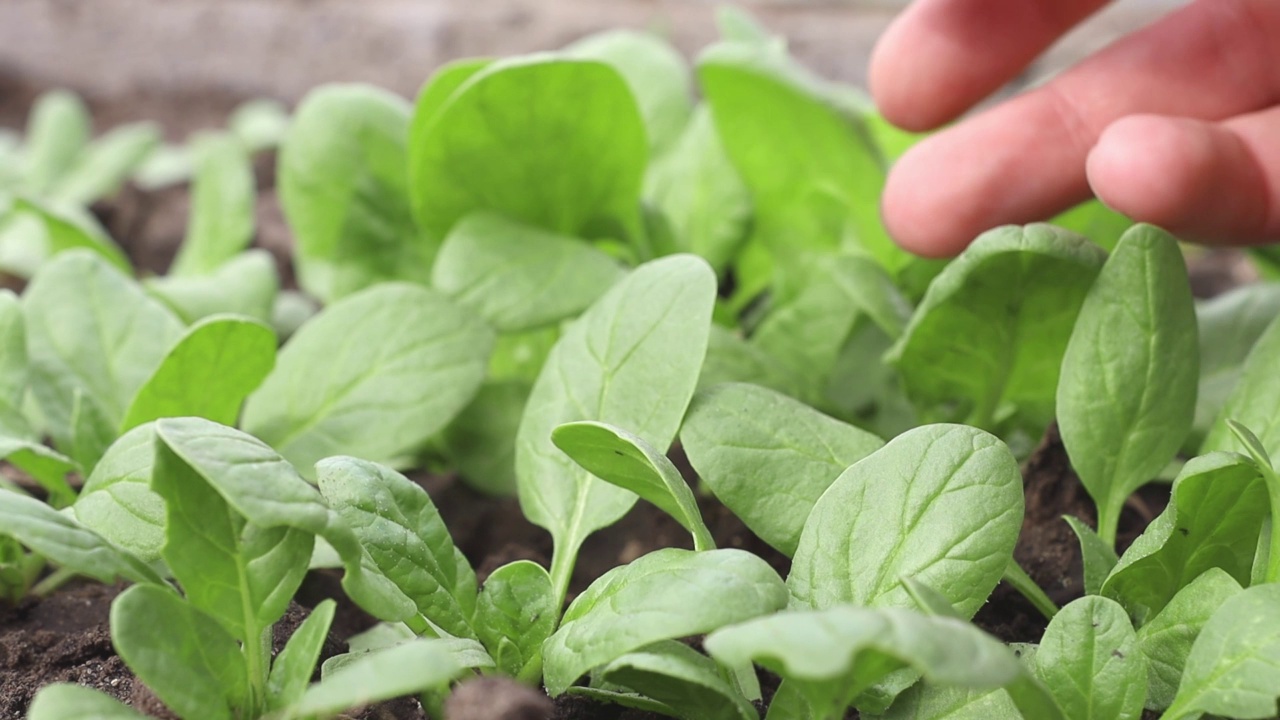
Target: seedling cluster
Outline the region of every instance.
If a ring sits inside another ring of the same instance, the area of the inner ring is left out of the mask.
[[[437,716],[451,684],[479,673],[689,720],[812,720],[837,720],[853,706],[866,718],[1122,718],[1275,717],[1280,690],[1280,482],[1279,283],[1250,284],[1206,303],[1193,300],[1179,243],[1156,227],[1134,226],[1094,203],[1044,225],[994,228],[951,263],[918,260],[893,246],[877,215],[887,166],[915,139],[888,127],[858,93],[810,75],[746,15],[723,13],[723,40],[701,54],[693,71],[659,38],[625,31],[594,36],[555,53],[453,63],[435,72],[414,103],[370,86],[319,87],[287,119],[266,105],[248,108],[228,131],[160,152],[155,130],[135,126],[89,144],[83,110],[64,94],[41,101],[26,138],[0,141],[0,261],[26,288],[0,294],[0,450],[22,479],[0,481],[0,591],[11,602],[53,591],[72,576],[131,583],[111,606],[111,640],[122,659],[173,713],[186,719],[327,718],[375,701],[414,693]],[[1059,608],[1014,560],[1026,505],[1020,465],[1054,421],[1097,518],[1064,517],[1079,538],[1085,594]],[[511,495],[555,543],[550,566],[516,560],[478,579],[425,490],[403,473],[424,467],[455,472],[484,493]],[[128,259],[84,209],[130,176],[145,186],[193,177],[190,229],[169,275],[136,280]],[[605,573],[570,601],[570,582],[584,541],[644,500],[688,530],[691,549],[661,548]],[[311,568],[339,567],[346,596],[380,623],[316,671],[336,604],[321,602],[277,654],[271,632]],[[295,240],[299,293],[281,292],[273,259],[249,246],[253,236],[252,153],[277,143],[279,196]],[[1038,643],[1008,645],[970,622],[1004,579],[1050,619]],[[54,683],[35,696],[31,720],[141,717],[138,711],[90,688]],[[791,563],[784,577],[759,555],[717,545],[700,509],[718,502]],[[1168,506],[1124,549],[1116,544],[1124,507],[1141,485],[1170,482]],[[691,467],[682,472],[667,454],[677,442]]]

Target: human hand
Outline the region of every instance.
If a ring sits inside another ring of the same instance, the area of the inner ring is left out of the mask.
[[[1044,85],[925,139],[900,159],[891,172],[883,199],[883,216],[892,235],[907,249],[926,256],[953,256],[989,227],[1044,219],[1094,195],[1134,220],[1157,224],[1186,239],[1219,244],[1244,244],[1280,240],[1280,0],[1197,0],[1148,27],[1122,39]],[[1105,0],[918,0],[896,20],[877,45],[870,69],[871,92],[887,120],[919,132],[945,124],[1006,83],[1066,31],[1105,4]]]

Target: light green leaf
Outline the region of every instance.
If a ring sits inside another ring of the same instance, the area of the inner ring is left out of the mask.
[[[714,550],[715,544],[703,519],[691,489],[669,459],[638,436],[605,423],[582,421],[557,426],[552,433],[552,442],[576,463],[598,478],[636,494],[671,516],[692,534],[695,550]]]
[[[325,642],[335,613],[336,603],[333,599],[326,599],[314,607],[302,624],[298,626],[272,664],[267,689],[270,709],[278,709],[299,701],[309,684]]]
[[[559,235],[509,221],[497,215],[480,213],[465,217],[453,227],[441,248],[432,271],[432,285],[459,303],[476,311],[501,333],[519,332],[550,324],[578,315],[625,274],[615,259],[582,240]]]
[[[463,674],[465,670],[457,661],[445,641],[431,639],[411,641],[385,650],[368,653],[347,664],[307,690],[301,700],[280,714],[279,720],[290,718],[329,717],[348,709],[400,696],[446,687],[449,682]]]
[[[1137,636],[1139,648],[1147,661],[1148,675],[1146,708],[1154,710],[1163,710],[1171,704],[1177,692],[1190,650],[1205,624],[1224,602],[1242,590],[1240,583],[1220,568],[1211,568],[1181,589],[1157,615],[1138,629]]]
[[[514,496],[517,491],[514,462],[516,435],[532,384],[517,380],[485,382],[469,406],[462,410],[444,432],[445,451],[452,467],[456,468],[461,479],[470,486],[488,494],[500,496]]]
[[[26,131],[26,141],[22,157],[24,187],[30,193],[38,196],[46,194],[68,173],[89,143],[91,131],[91,120],[88,109],[79,97],[67,91],[55,90],[43,94],[38,98],[29,115]]]
[[[170,269],[170,274],[176,276],[208,275],[246,249],[254,236],[256,189],[251,160],[247,151],[235,137],[224,133],[209,133],[197,137],[191,144],[196,167],[191,189],[191,208],[184,240]]]
[[[1036,655],[1036,673],[1055,698],[1068,720],[1137,720],[1142,713],[1145,699],[1147,670],[1145,658],[1138,650],[1136,634],[1123,607],[1104,597],[1088,596],[1066,605],[1049,623]]]
[[[35,221],[36,236],[25,239],[27,243],[38,247],[27,248],[27,252],[33,253],[34,266],[30,268],[20,267],[14,268],[25,276],[32,276],[43,261],[65,251],[80,249],[92,251],[123,272],[132,272],[129,260],[94,217],[84,209],[71,206],[56,206],[27,198],[16,198],[13,204],[16,217]]]
[[[722,383],[748,383],[765,387],[790,396],[798,395],[797,379],[790,376],[784,368],[770,354],[746,340],[737,332],[717,324],[712,324],[707,353],[697,387],[700,392]]]
[[[147,717],[102,692],[79,685],[64,683],[55,683],[44,687],[35,695],[26,717],[30,720],[65,720],[70,717],[79,720],[143,720]]]
[[[289,128],[290,120],[287,109],[279,101],[268,99],[257,99],[247,101],[237,106],[228,119],[228,129],[249,153],[255,153],[278,147]]]
[[[1062,437],[1075,470],[1099,508],[1098,531],[1103,540],[1113,544],[1121,507],[1132,492],[1156,476],[1178,450],[1190,429],[1194,412],[1199,354],[1194,307],[1183,259],[1175,239],[1155,227],[1139,224],[1123,236],[1086,297],[1062,361],[1062,372],[1057,391],[1058,419]]]
[[[1241,286],[1210,300],[1198,302],[1196,308],[1199,331],[1200,361],[1200,376],[1193,432],[1188,444],[1192,447],[1200,446],[1243,375],[1245,361],[1265,330],[1280,313],[1280,283],[1260,283]],[[1217,441],[1230,440],[1229,435],[1219,434]]]
[[[134,398],[121,425],[122,432],[163,417],[201,416],[230,427],[236,424],[242,402],[267,377],[275,363],[276,337],[271,328],[256,320],[232,316],[214,316],[200,321],[189,328]]]
[[[227,720],[237,717],[246,703],[248,671],[236,639],[215,620],[172,592],[151,585],[139,585],[126,590],[112,603],[110,624],[113,644],[130,669],[179,717]]]
[[[1104,583],[1119,561],[1114,549],[1097,535],[1092,528],[1076,517],[1068,515],[1062,517],[1070,526],[1080,543],[1083,563],[1084,587],[1087,595],[1100,595]]]
[[[936,590],[966,618],[974,616],[998,583],[1013,552],[1023,515],[1022,478],[1015,458],[1000,440],[976,428],[953,425],[931,425],[908,431],[846,470],[819,499],[805,525],[788,579],[793,607],[821,609],[843,604],[879,607],[913,607],[900,578],[912,577]]]
[[[1132,228],[1133,221],[1121,214],[1109,208],[1099,200],[1094,199],[1078,205],[1052,218],[1050,223],[1088,238],[1101,247],[1109,251],[1113,250],[1123,233]]]
[[[29,429],[23,410],[28,384],[29,367],[24,316],[21,303],[11,290],[0,290],[0,430],[9,434],[22,434]]]
[[[1200,717],[1204,713],[1246,720],[1275,717],[1280,690],[1280,584],[1269,584],[1250,588],[1226,600],[1203,627],[1188,656],[1180,687],[1171,707],[1162,717],[1171,720]]]
[[[237,314],[265,322],[273,321],[273,309],[279,288],[279,276],[274,258],[264,249],[251,249],[227,261],[207,275],[191,276],[161,276],[146,279],[143,284],[149,294],[163,302],[186,323],[190,324],[215,314]]]
[[[159,127],[152,123],[133,123],[115,128],[91,144],[51,191],[50,196],[54,202],[83,206],[116,193],[124,182],[159,145],[162,138]]]
[[[961,256],[935,278],[902,337],[887,357],[898,369],[909,396],[921,407],[955,406],[954,410],[940,416],[994,431],[1001,417],[1016,412],[1037,436],[1054,417],[1054,394],[1063,357],[1081,306],[1107,255],[1083,237],[1046,225],[999,227],[978,237]]]
[[[320,461],[316,467],[319,487],[326,501],[355,533],[375,568],[398,589],[422,617],[456,637],[475,638],[469,612],[457,595],[458,579],[454,544],[437,510],[423,489],[394,471],[379,465],[348,457],[333,457]],[[385,620],[422,622],[409,615]]]
[[[1218,450],[1244,451],[1244,446],[1231,431],[1226,420],[1233,420],[1247,427],[1255,433],[1269,453],[1280,457],[1280,415],[1274,411],[1280,404],[1280,383],[1275,382],[1275,367],[1280,355],[1280,318],[1276,318],[1263,332],[1247,356],[1238,382],[1210,429],[1201,449],[1202,453]]]
[[[297,240],[296,259],[301,287],[328,303],[384,280],[405,280],[426,284],[436,243],[418,231],[411,216],[406,149],[410,109],[404,100],[381,89],[363,85],[327,85],[311,92],[301,103],[280,150],[278,177],[281,205]]]
[[[125,433],[110,446],[87,480],[73,506],[76,518],[85,525],[144,562],[151,563],[159,559],[164,540],[165,514],[164,500],[150,488],[155,456],[155,434],[153,425],[145,424]]]
[[[581,234],[592,222],[609,218],[633,223],[648,149],[643,121],[627,83],[617,71],[605,63],[546,55],[533,55],[492,63],[471,75],[453,91],[443,104],[428,109],[430,120],[415,121],[409,149],[409,170],[415,216],[420,226],[433,236],[442,237],[464,216],[480,210],[495,211],[515,221],[572,236]]]
[[[41,269],[28,287],[23,300],[32,373],[32,391],[56,444],[71,444],[75,433],[73,419],[77,398],[90,408],[79,413],[93,412],[100,416],[108,433],[113,435],[134,396],[155,370],[183,330],[180,323],[166,308],[150,298],[132,281],[98,257],[84,251],[66,252]],[[95,456],[85,469],[91,469]]]
[[[663,258],[643,265],[617,284],[566,331],[551,353],[531,393],[517,437],[516,466],[521,506],[529,520],[551,531],[557,546],[557,555],[570,569],[578,547],[591,532],[614,522],[633,506],[637,496],[592,477],[557,449],[551,441],[551,431],[561,423],[593,419],[627,428],[660,451],[665,451],[675,435],[695,387],[705,351],[715,293],[715,278],[709,267],[699,259],[686,255]],[[569,581],[567,571],[552,572],[557,583]]]
[[[468,403],[483,379],[493,335],[472,314],[429,289],[403,283],[385,283],[335,303],[300,328],[281,351],[274,371],[246,403],[242,421],[245,430],[276,448],[297,467],[309,469],[319,459],[342,452],[381,461],[411,451],[443,427]]]
[[[754,555],[739,550],[689,551],[671,548],[653,552],[603,575],[570,605],[557,632],[543,645],[544,678],[548,692],[553,696],[563,693],[576,679],[593,668],[652,643],[702,633],[782,609],[786,604],[786,588],[768,564]]]
[[[1103,585],[1102,594],[1120,601],[1139,622],[1155,615],[1184,587],[1211,568],[1220,568],[1242,585],[1248,585],[1262,523],[1269,515],[1266,486],[1256,466],[1244,458],[1231,453],[1213,453],[1189,461],[1175,480],[1169,505],[1130,546]]]
[[[51,449],[39,442],[18,437],[0,436],[0,458],[17,467],[37,481],[49,494],[49,502],[59,508],[73,503],[76,497],[66,478],[69,473],[80,471],[80,466],[76,461]]]
[[[921,681],[898,697],[886,713],[878,716],[878,720],[1025,720],[1007,693],[1001,690],[972,689],[961,687],[936,685]]]
[[[623,686],[674,709],[676,716],[685,720],[759,720],[755,707],[722,676],[716,663],[684,643],[668,640],[645,647],[616,659],[599,670],[597,675],[607,682]]]
[[[827,416],[791,398],[758,386],[730,383],[699,391],[691,404],[680,434],[682,445],[699,477],[724,504],[762,539],[789,556],[795,554],[805,522],[818,499],[845,469],[883,446],[883,442],[871,434]]]
[[[486,580],[478,598],[475,617],[476,631],[502,672],[523,681],[536,683],[541,676],[542,662],[542,644],[556,628],[559,613],[550,577],[545,569],[531,561],[516,561],[497,568]]]

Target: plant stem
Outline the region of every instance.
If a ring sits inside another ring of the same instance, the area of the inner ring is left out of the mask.
[[[1124,502],[1118,503],[1108,500],[1098,504],[1098,523],[1097,528],[1099,537],[1110,547],[1115,548],[1120,516],[1120,512]]]
[[[46,597],[55,591],[68,581],[75,577],[76,573],[64,567],[56,570],[32,587],[31,592],[34,595],[40,597]],[[36,572],[40,571],[38,565]]]
[[[1271,525],[1269,552],[1264,580],[1265,583],[1273,583],[1280,582],[1280,532],[1276,532],[1280,524],[1280,476],[1270,466],[1263,466],[1262,472],[1267,489],[1270,503]]]
[[[576,538],[569,542],[561,542],[559,538],[555,538],[550,574],[552,582],[556,606],[559,612],[563,612],[563,608],[569,585],[576,562],[576,557],[581,546],[581,540]]]
[[[247,640],[243,647],[249,679],[249,699],[250,717],[256,717],[265,713],[269,704],[267,695],[273,640],[272,625],[260,630],[248,628]]]
[[[1059,609],[1056,605],[1020,566],[1015,559],[1010,558],[1003,575],[1003,579],[1035,606],[1046,618],[1051,620],[1057,613]]]

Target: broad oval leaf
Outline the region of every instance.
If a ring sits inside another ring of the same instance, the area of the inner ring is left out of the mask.
[[[387,279],[427,283],[435,242],[418,231],[411,213],[406,155],[410,108],[403,99],[371,85],[327,85],[311,92],[301,103],[280,149],[278,174],[281,207],[297,240],[296,262],[301,286],[319,298],[330,302]]]
[[[1049,623],[1036,655],[1036,673],[1058,702],[1068,720],[1136,720],[1142,713],[1146,696],[1146,658],[1139,652],[1136,634],[1124,609],[1112,600],[1097,596],[1088,596],[1066,605]]]
[[[483,380],[487,358],[493,342],[492,334],[473,314],[427,288],[401,283],[385,283],[334,303],[299,329],[281,351],[275,369],[246,403],[242,423],[246,431],[271,445],[305,473],[321,458],[342,453],[383,461],[415,448],[449,422],[470,400]]]
[[[533,55],[492,63],[467,78],[425,122],[415,124],[409,150],[409,168],[415,217],[422,228],[438,238],[446,235],[457,221],[477,210],[494,211],[516,221],[568,235],[578,235],[594,221],[610,218],[627,221],[635,216],[648,147],[644,124],[624,77],[606,63],[545,55]]]
[[[1163,710],[1171,704],[1177,692],[1190,651],[1204,626],[1226,600],[1242,591],[1242,586],[1230,575],[1219,568],[1211,568],[1179,591],[1158,614],[1140,627],[1137,633],[1139,648],[1146,659],[1148,671],[1146,708],[1156,710]]]
[[[501,671],[512,677],[528,682],[536,682],[541,675],[543,642],[554,632],[558,618],[558,609],[550,576],[541,566],[529,561],[516,561],[497,568],[485,581],[476,604],[475,623],[476,631]]]
[[[204,275],[210,273],[246,249],[254,237],[256,190],[252,159],[238,139],[226,133],[209,133],[197,137],[191,144],[195,162],[195,174],[191,187],[191,205],[185,237],[169,271],[169,275],[180,276]]]
[[[1228,420],[1236,421],[1253,431],[1269,454],[1280,458],[1280,415],[1274,409],[1280,405],[1280,383],[1275,382],[1276,363],[1280,360],[1280,317],[1276,317],[1260,336],[1245,360],[1238,383],[1228,398],[1210,429],[1201,448],[1202,453],[1221,450],[1245,451],[1245,447],[1228,427]]]
[[[914,607],[900,579],[909,576],[935,589],[966,618],[974,616],[1004,574],[1021,527],[1023,512],[1022,479],[1016,460],[1000,439],[975,428],[953,425],[929,425],[909,431],[846,470],[819,499],[805,525],[788,579],[793,607],[821,609],[843,604],[879,607]]]
[[[1062,439],[1076,472],[1099,508],[1098,534],[1108,542],[1114,542],[1120,509],[1130,493],[1156,476],[1182,444],[1189,431],[1194,414],[1199,354],[1194,307],[1182,254],[1174,238],[1153,226],[1139,225],[1124,234],[1085,299],[1065,353],[1057,395],[1058,418]]]
[[[190,327],[135,396],[122,422],[121,433],[158,418],[191,416],[202,417],[230,427],[237,423],[242,402],[267,377],[275,363],[276,335],[271,328],[256,320],[231,316],[214,316],[200,321]]]
[[[658,641],[698,634],[782,609],[786,604],[786,588],[775,572],[759,557],[739,550],[689,551],[671,548],[653,552],[603,575],[570,605],[557,632],[543,645],[545,687],[553,697],[562,693],[585,672],[632,651]]]
[[[756,385],[729,383],[702,390],[694,398],[680,433],[682,445],[698,475],[724,504],[762,539],[789,556],[794,555],[805,523],[818,499],[845,469],[883,446],[883,441],[868,432],[829,417],[792,398]]]
[[[1106,258],[1105,252],[1081,236],[1047,225],[1005,226],[984,233],[934,279],[906,330],[888,357],[902,375],[904,387],[917,404],[928,408],[955,403],[958,414],[949,418],[993,430],[1002,418],[1014,412],[1031,425],[1036,436],[1053,419],[1054,399],[1062,358],[1082,303]]]
[[[80,720],[145,720],[146,716],[104,693],[81,685],[66,683],[54,683],[41,688],[32,701],[26,716],[29,720],[64,720],[68,718],[76,718]]]
[[[300,700],[282,711],[282,720],[333,716],[345,710],[405,695],[446,688],[448,683],[464,673],[465,669],[456,659],[448,641],[435,639],[411,641],[388,649],[366,654],[345,664],[319,683],[308,688]]]
[[[145,424],[125,433],[110,446],[86,481],[73,506],[76,518],[83,524],[145,562],[150,563],[158,559],[164,542],[165,514],[164,500],[150,488],[155,456],[155,433],[153,424]]]
[[[185,322],[190,324],[212,315],[227,313],[246,316],[264,322],[273,321],[273,307],[279,293],[279,277],[275,261],[267,250],[251,249],[227,261],[207,275],[193,276],[165,276],[150,278],[143,282],[147,292],[165,304]]]
[[[656,700],[677,711],[679,717],[689,720],[759,720],[759,715],[749,701],[725,679],[716,663],[682,642],[670,640],[657,643],[627,654],[607,664],[598,671],[598,676],[609,683],[623,686],[644,696]]]
[[[127,179],[160,144],[162,136],[159,126],[150,122],[138,122],[115,127],[89,145],[53,190],[51,196],[55,203],[88,207],[95,201],[115,194]]]

